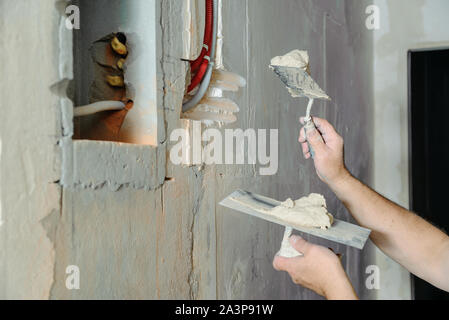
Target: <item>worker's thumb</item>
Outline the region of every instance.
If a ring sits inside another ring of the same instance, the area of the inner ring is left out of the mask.
[[[290,243],[296,251],[304,255],[306,252],[309,246],[309,243],[301,237],[297,235],[292,235],[289,239]]]
[[[314,151],[319,153],[325,149],[325,144],[323,139],[321,135],[314,125],[313,125],[309,127],[306,126],[305,130],[307,138],[307,141]]]

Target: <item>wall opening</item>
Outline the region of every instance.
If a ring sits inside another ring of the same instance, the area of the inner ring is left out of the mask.
[[[449,162],[449,133],[443,121],[449,118],[449,49],[437,49],[439,50],[415,51],[409,51],[409,105],[410,191],[410,208],[424,218],[447,232],[449,231],[449,215],[447,215],[447,181],[449,181],[449,172],[446,167]],[[414,294],[416,299],[449,299],[449,294],[432,286],[419,278],[414,277]]]
[[[74,139],[108,141],[156,146],[158,141],[157,132],[158,117],[157,110],[157,75],[156,2],[152,0],[121,1],[117,0],[78,0],[73,3],[80,8],[81,18],[80,30],[74,30],[74,103],[75,107],[74,130]],[[110,110],[84,115],[81,106],[93,105],[90,110],[106,108]]]

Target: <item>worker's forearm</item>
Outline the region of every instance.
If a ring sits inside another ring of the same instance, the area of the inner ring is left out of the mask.
[[[401,207],[386,199],[353,177],[349,173],[340,179],[329,185],[335,193],[348,209],[359,224],[372,230],[371,239],[384,252],[416,275],[434,284],[441,284],[442,270],[442,257],[448,248],[449,238],[444,233],[421,218]]]
[[[449,290],[449,279],[447,275],[449,264],[449,237],[437,228],[416,215],[386,199],[351,176],[345,168],[343,158],[343,139],[327,121],[314,117],[315,126],[320,130],[313,129],[309,130],[301,129],[299,140],[302,145],[302,149],[306,159],[311,157],[311,149],[315,150],[314,163],[319,177],[329,185],[351,213],[359,224],[372,230],[371,237],[375,244],[388,255],[405,267],[411,272],[429,282],[443,289]]]
[[[362,225],[372,230],[374,234],[377,233],[387,234],[394,225],[393,223],[396,218],[397,211],[402,209],[381,196],[369,188],[348,173],[339,179],[329,184],[330,187],[358,222]]]

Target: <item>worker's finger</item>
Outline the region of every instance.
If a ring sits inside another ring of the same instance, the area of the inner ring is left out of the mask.
[[[304,156],[306,160],[310,159],[311,157],[311,153],[309,152],[311,151],[307,152]]]
[[[292,258],[288,258],[276,255],[273,261],[273,266],[275,270],[280,271],[285,271],[287,272],[294,271],[297,267],[299,261],[297,260],[301,258],[301,257]]]
[[[313,122],[314,122],[317,129],[319,131],[323,138],[326,143],[339,136],[334,127],[326,120],[321,118],[313,117]],[[305,124],[305,118],[303,117],[299,119],[302,124]]]
[[[292,235],[289,239],[290,242],[294,249],[305,256],[306,255],[309,248],[310,248],[310,244],[305,240],[301,237],[297,235]]]
[[[307,143],[302,143],[301,145],[303,154],[306,159],[308,159],[308,155],[310,158],[310,152],[309,147]]]
[[[306,136],[305,129],[303,126],[300,131],[299,138],[298,142],[299,141],[301,143],[305,143],[307,140]]]
[[[320,131],[325,132],[335,132],[335,130],[333,126],[325,119],[316,117],[313,117],[313,122],[314,120],[315,125]]]
[[[285,258],[284,258],[280,256],[276,255],[274,258],[273,263],[273,268],[278,271],[285,271],[286,263]]]
[[[325,142],[331,141],[339,136],[335,129],[327,120],[320,118],[313,117],[313,123],[314,121],[316,127],[323,137]]]
[[[319,154],[324,152],[326,148],[326,145],[320,133],[315,127],[306,130],[307,140],[307,141],[315,152],[315,153]]]
[[[309,159],[311,157],[309,148],[309,144],[307,142],[304,126],[302,129],[301,127],[299,138],[298,140],[301,144],[302,151],[305,158],[305,159]]]

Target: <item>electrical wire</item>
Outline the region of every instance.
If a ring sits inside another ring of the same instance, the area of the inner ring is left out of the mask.
[[[191,62],[191,69],[193,73],[197,73],[197,72],[201,65],[203,61],[205,56],[210,53],[213,24],[213,0],[206,0],[206,19],[203,40],[203,47],[199,56],[197,59]]]
[[[125,108],[125,104],[123,102],[119,101],[101,101],[99,102],[98,102],[83,106],[81,106],[74,108],[74,117],[80,117],[89,115],[105,111],[117,111],[122,110]]]
[[[193,91],[202,81],[207,70],[208,65],[211,59],[210,57],[211,53],[211,41],[213,25],[213,0],[206,0],[206,20],[203,44],[203,48],[200,55],[196,60],[191,63],[191,73],[195,74],[192,79],[187,91],[189,93]]]
[[[204,96],[209,86],[212,75],[216,50],[217,39],[218,25],[218,0],[213,0],[213,24],[212,41],[211,50],[210,54],[211,60],[208,65],[206,72],[199,88],[195,95],[192,98],[192,99],[185,103],[182,108],[183,112],[187,112],[198,104]]]

